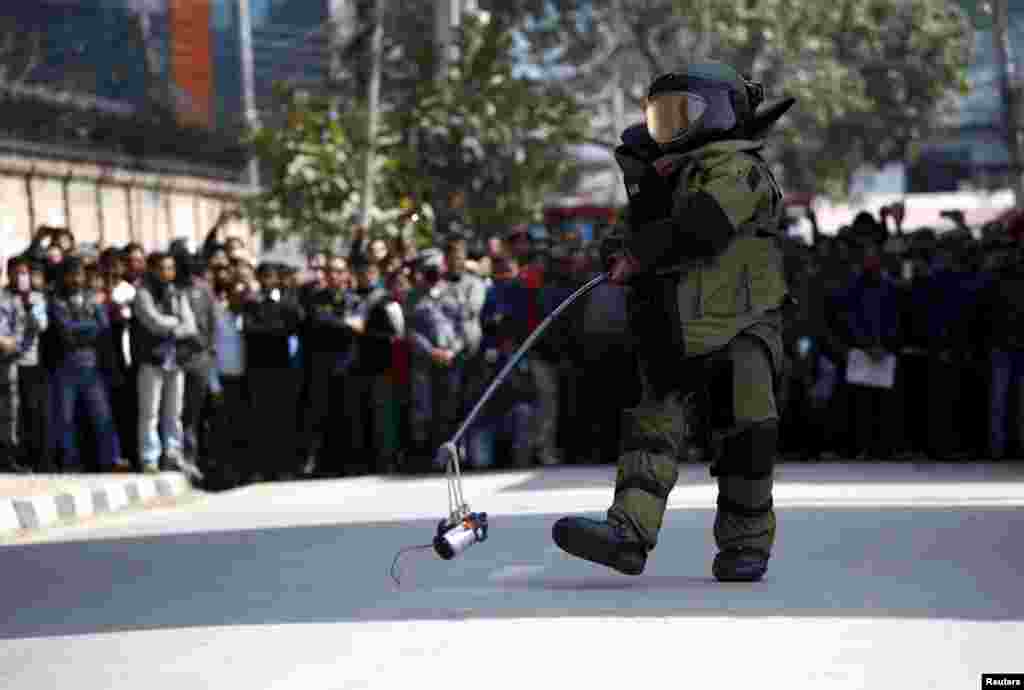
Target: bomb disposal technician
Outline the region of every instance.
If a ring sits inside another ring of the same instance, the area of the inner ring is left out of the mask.
[[[612,505],[602,522],[574,516],[562,518],[553,527],[553,540],[567,553],[633,575],[640,574],[657,542],[670,492],[678,478],[678,463],[694,443],[711,457],[711,474],[717,478],[718,494],[714,534],[718,550],[711,570],[719,581],[759,581],[766,571],[777,528],[771,489],[779,419],[775,390],[782,354],[782,309],[789,298],[777,239],[783,207],[782,193],[761,153],[760,136],[786,109],[767,116],[757,112],[764,90],[724,63],[707,62],[656,78],[646,99],[646,123],[626,129],[615,157],[623,170],[629,198],[629,218],[624,230],[610,234],[601,247],[612,281],[630,285],[630,326],[642,361],[643,397],[628,414]]]

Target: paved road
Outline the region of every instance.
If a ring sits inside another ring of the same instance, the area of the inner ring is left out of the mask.
[[[550,523],[568,511],[601,512],[610,498],[611,468],[563,468],[468,476],[465,490],[472,507],[491,513],[492,538],[450,563],[424,551],[401,560],[401,587],[386,574],[398,547],[428,542],[447,505],[444,484],[437,478],[375,478],[254,486],[172,508],[118,517],[0,546],[0,687],[92,689],[289,688],[602,688],[649,682],[652,687],[977,688],[983,672],[1024,672],[1020,644],[1024,637],[1024,468],[1017,466],[781,466],[776,494],[780,526],[778,545],[766,581],[757,585],[721,585],[710,579],[714,488],[699,467],[685,473],[673,495],[661,542],[642,577],[631,578],[564,556],[550,543]]]

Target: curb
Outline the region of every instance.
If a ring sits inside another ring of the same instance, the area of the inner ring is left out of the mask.
[[[140,476],[135,479],[116,481],[97,486],[87,486],[58,493],[0,499],[0,536],[23,530],[34,530],[57,524],[69,524],[94,515],[112,514],[129,507],[141,506],[158,498],[173,498],[192,492],[192,486],[183,473],[165,473],[157,476]]]

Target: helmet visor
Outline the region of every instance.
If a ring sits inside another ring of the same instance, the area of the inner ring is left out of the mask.
[[[664,92],[648,98],[645,107],[646,123],[651,136],[659,144],[671,143],[684,135],[697,123],[707,110],[708,102],[698,94],[690,92]]]

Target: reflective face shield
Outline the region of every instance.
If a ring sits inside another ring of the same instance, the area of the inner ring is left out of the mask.
[[[659,144],[668,144],[678,139],[688,132],[698,122],[708,109],[708,103],[701,95],[691,92],[664,92],[648,98],[645,105],[645,114],[647,126],[652,138]]]

